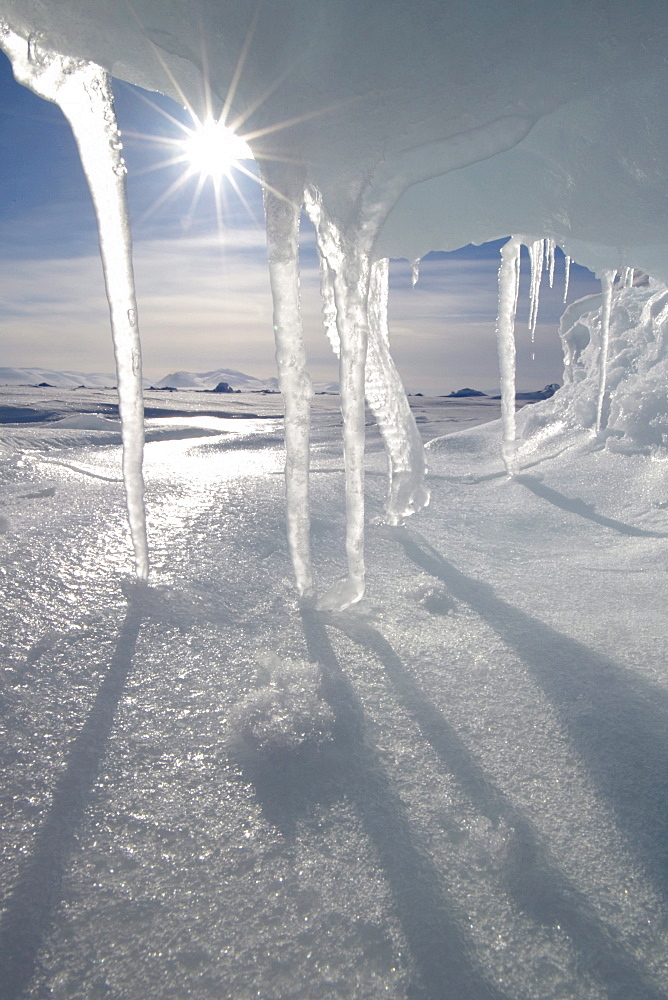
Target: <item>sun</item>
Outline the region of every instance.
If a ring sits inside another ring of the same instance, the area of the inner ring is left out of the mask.
[[[190,175],[198,175],[202,178],[210,178],[215,182],[229,177],[233,169],[243,160],[253,159],[253,155],[247,142],[219,120],[209,118],[204,121],[195,120],[185,139],[179,141],[183,160]]]

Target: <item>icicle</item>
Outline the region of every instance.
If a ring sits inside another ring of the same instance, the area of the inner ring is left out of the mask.
[[[501,264],[499,270],[499,299],[497,325],[497,338],[500,368],[502,421],[503,429],[502,456],[508,475],[514,475],[517,470],[516,447],[516,415],[515,402],[516,354],[514,330],[520,273],[520,257],[521,241],[519,237],[513,237],[501,248]]]
[[[546,268],[547,267],[549,279],[549,288],[553,287],[555,264],[555,254],[556,244],[554,240],[546,237],[545,242]]]
[[[332,291],[339,345],[339,373],[344,445],[344,460],[346,479],[346,549],[348,564],[348,576],[333,586],[317,604],[322,609],[341,609],[362,599],[365,586],[364,543],[364,476],[365,398],[364,385],[368,335],[367,308],[369,277],[368,255],[352,241],[345,238],[327,216],[318,198],[307,192],[306,208],[315,229],[319,252],[326,262],[327,268],[325,286]],[[327,291],[325,322],[331,324],[331,296]]]
[[[513,317],[516,316],[519,300],[520,282],[520,263],[521,259],[518,255],[517,264],[517,279],[515,283],[513,306],[512,304]],[[522,242],[520,238],[520,253]],[[513,329],[514,327],[514,318],[513,320]]]
[[[391,358],[387,317],[388,307],[389,261],[383,258],[371,265],[368,303],[369,336],[365,384],[366,399],[376,419],[388,453],[390,470],[390,486],[386,509],[386,522],[393,525],[402,523],[403,518],[426,506],[429,501],[429,491],[424,482],[426,467],[421,437],[410,407],[398,372]]]
[[[318,194],[307,190],[305,202],[306,210],[314,226],[321,263],[321,284],[323,296],[323,317],[328,336],[341,360],[340,373],[346,467],[348,577],[330,590],[318,603],[321,608],[340,608],[360,599],[364,591],[363,520],[364,394],[375,417],[388,452],[390,465],[390,488],[386,511],[387,522],[393,524],[429,503],[429,492],[424,482],[426,471],[422,442],[398,373],[391,358],[387,325],[388,263],[385,259],[371,264],[362,239],[358,244],[344,236],[327,216]],[[353,343],[346,354],[342,348],[344,338]],[[365,391],[359,393],[360,362]],[[362,345],[367,357],[362,357]]]
[[[333,276],[326,259],[323,255],[319,254],[321,303],[321,307],[325,331],[333,351],[337,358],[340,357],[340,344],[336,320],[336,307],[333,283]]]
[[[529,319],[529,328],[531,332],[531,342],[534,343],[539,305],[539,298],[544,256],[544,239],[533,241],[528,247],[531,261],[530,304]]]
[[[125,183],[126,169],[122,158],[120,137],[115,115],[110,80],[105,70],[93,63],[67,57],[38,47],[32,37],[28,43],[5,26],[0,33],[0,43],[11,60],[16,79],[42,97],[58,105],[71,125],[95,207],[106,290],[109,305],[117,375],[123,449],[123,473],[137,576],[142,580],[147,580],[149,571],[142,467],[144,436],[141,359]]]
[[[570,278],[571,258],[569,255],[565,255],[565,277],[564,296],[563,298],[564,304],[567,300],[569,285]]]
[[[344,461],[346,476],[346,549],[348,564],[348,577],[332,587],[319,603],[320,607],[326,609],[343,608],[362,599],[365,587],[364,533],[365,367],[368,336],[366,317],[366,287],[368,283],[368,262],[353,246],[346,247],[344,268],[334,273],[333,282],[340,347],[339,379],[343,422]]]
[[[286,196],[280,197],[274,185],[265,191],[265,207],[270,279],[274,309],[274,329],[279,382],[285,408],[286,480],[286,514],[288,543],[299,596],[310,597],[313,592],[310,541],[309,463],[310,435],[310,408],[313,391],[310,377],[306,369],[306,358],[303,339],[299,292],[299,259],[298,242],[301,190],[295,201]]]
[[[623,273],[622,283],[624,288],[629,288],[633,287],[634,271],[634,267],[625,267]]]
[[[411,263],[411,276],[412,286],[414,289],[419,280],[420,258],[415,258]]]
[[[612,293],[617,273],[615,270],[605,270],[601,276],[602,297],[600,347],[599,362],[599,380],[596,413],[596,432],[601,433],[603,406],[606,388],[608,351]]]

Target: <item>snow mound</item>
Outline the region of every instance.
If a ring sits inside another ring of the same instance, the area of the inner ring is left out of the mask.
[[[649,279],[638,287],[615,287],[610,315],[605,385],[603,395],[600,431],[596,434],[597,406],[602,351],[602,295],[590,296],[572,303],[561,318],[560,330],[565,362],[563,388],[552,398],[518,415],[518,429],[523,441],[518,455],[524,460],[549,441],[551,447],[558,441],[587,430],[610,451],[645,454],[656,460],[668,460],[668,289],[660,282]]]
[[[264,754],[276,752],[290,753],[305,748],[314,748],[331,739],[334,717],[321,692],[321,670],[319,665],[302,660],[281,659],[273,653],[259,658],[258,687],[237,705],[231,716],[231,722],[236,742],[249,749]]]
[[[87,413],[64,418],[55,422],[53,427],[95,431],[119,431],[121,427],[120,421],[107,418],[98,414]]]

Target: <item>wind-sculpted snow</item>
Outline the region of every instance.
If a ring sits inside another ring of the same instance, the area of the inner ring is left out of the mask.
[[[608,450],[631,454],[640,452],[662,462],[668,458],[668,291],[663,284],[639,274],[635,287],[609,281],[609,302],[606,293],[576,301],[569,306],[561,319],[560,334],[564,349],[564,385],[556,395],[531,412],[524,412],[517,418],[521,436],[520,461],[527,460],[539,443],[549,441],[551,447],[585,431],[596,435]]]
[[[291,660],[283,661],[273,653],[260,657],[256,689],[245,697],[235,708],[231,716],[232,740],[240,754],[258,754],[269,758],[301,752],[312,753],[323,743],[331,740],[334,717],[332,710],[322,696],[322,673],[318,664]]]

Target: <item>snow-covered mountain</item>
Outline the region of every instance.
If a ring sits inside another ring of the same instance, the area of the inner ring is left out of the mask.
[[[244,392],[271,391],[278,391],[278,380],[274,377],[263,380],[236,370],[226,369],[218,369],[214,371],[199,373],[179,371],[167,375],[158,381],[143,379],[144,388],[170,388],[199,391],[215,389],[220,382],[227,382],[232,389]],[[56,388],[111,388],[116,386],[117,381],[115,373],[84,373],[76,371],[60,371],[39,367],[16,368],[12,367],[0,367],[0,385],[24,385],[35,386],[45,383]],[[315,392],[338,393],[338,382],[314,382]]]
[[[227,382],[233,389],[243,391],[278,390],[278,382],[276,378],[261,380],[241,372],[229,369],[220,369],[202,373],[179,371],[167,375],[159,381],[143,378],[144,387],[166,388],[170,387],[185,390],[206,390],[213,389],[222,381]],[[41,367],[14,368],[10,367],[0,367],[0,385],[38,385],[45,382],[52,386],[60,388],[76,388],[82,386],[89,388],[109,388],[117,386],[116,373],[85,373],[77,371],[59,371]]]
[[[244,391],[278,390],[278,381],[275,377],[263,380],[236,370],[228,369],[218,369],[213,371],[198,373],[194,373],[186,371],[178,371],[167,375],[159,381],[152,383],[156,388],[175,388],[185,390],[212,390],[221,382],[227,382],[232,389]]]
[[[17,368],[9,367],[0,367],[0,385],[37,385],[44,383],[60,388],[77,388],[82,386],[88,388],[107,388],[116,386],[117,382],[116,375],[112,373],[84,373],[76,371],[58,371],[40,367]],[[149,387],[152,383],[144,378],[144,386]]]

